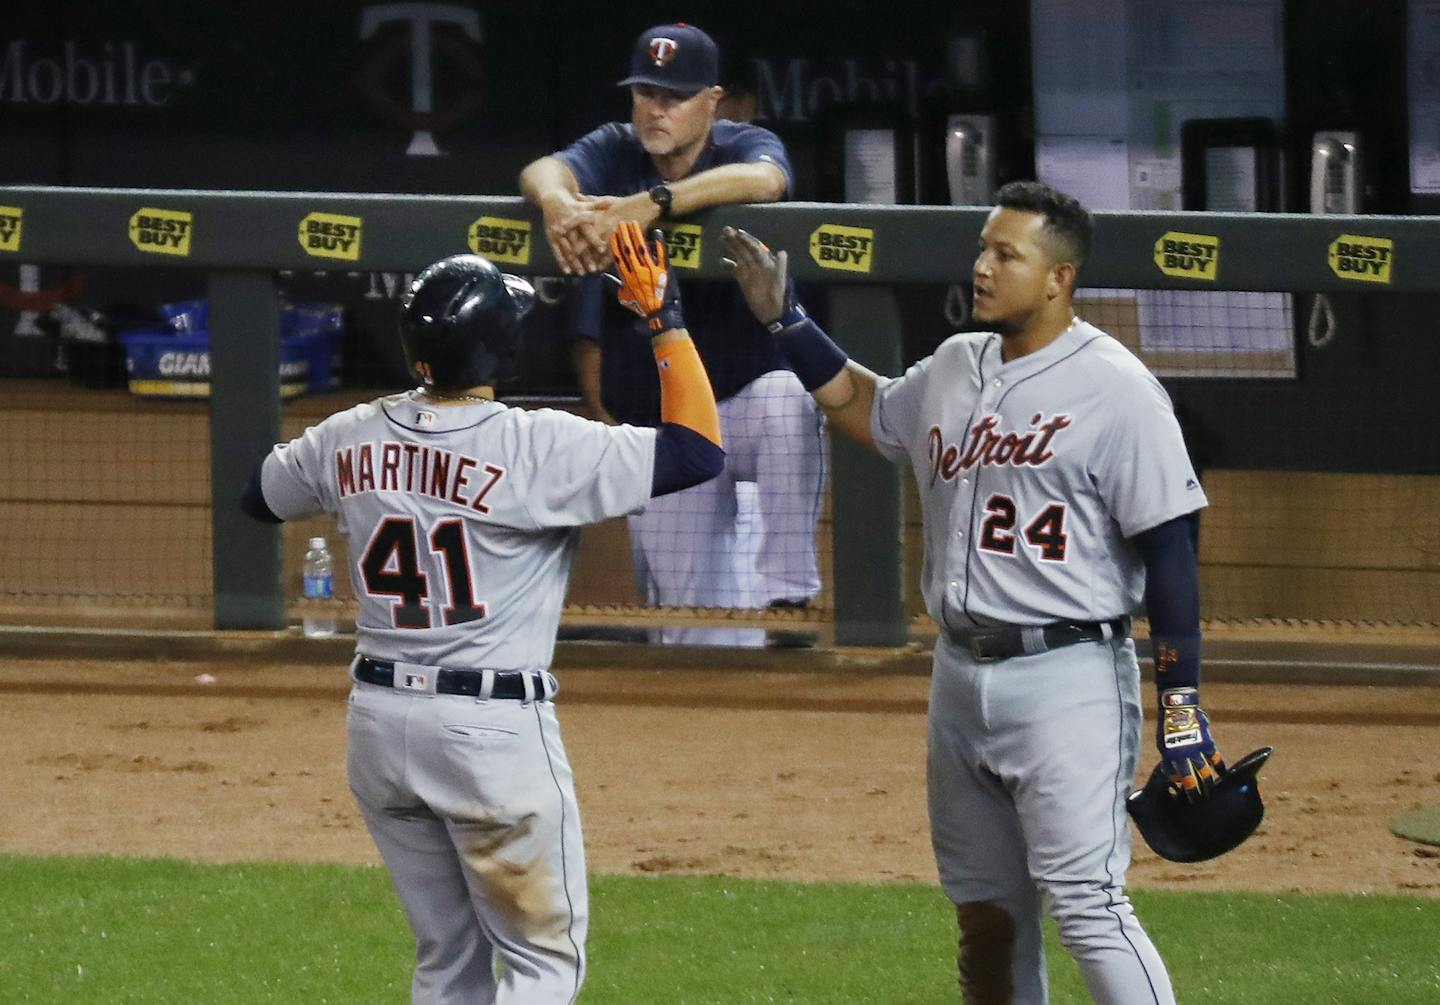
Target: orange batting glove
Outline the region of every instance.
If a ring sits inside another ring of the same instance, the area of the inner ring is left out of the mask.
[[[680,302],[679,283],[670,272],[663,236],[657,229],[653,235],[653,246],[648,243],[638,223],[627,221],[619,224],[612,235],[610,245],[620,277],[620,288],[616,294],[620,304],[644,319],[651,334],[655,336],[667,330],[685,328]]]

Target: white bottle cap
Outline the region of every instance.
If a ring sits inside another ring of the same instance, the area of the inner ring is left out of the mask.
[[[327,546],[326,538],[322,537],[312,537],[309,541],[309,547],[312,549],[321,549]]]

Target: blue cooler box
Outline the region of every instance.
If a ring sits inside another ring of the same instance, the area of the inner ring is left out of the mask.
[[[331,302],[298,302],[283,305],[281,320],[282,344],[290,339],[300,344],[309,364],[309,376],[307,390],[311,393],[321,393],[339,388],[341,381],[341,354],[344,332],[343,308],[340,304]]]
[[[137,396],[170,399],[201,399],[210,397],[210,362],[208,331],[178,335],[173,329],[156,327],[120,332],[118,338],[125,348],[129,390]],[[292,398],[314,389],[311,385],[311,360],[316,354],[315,344],[326,340],[302,334],[298,336],[283,336],[281,340],[279,373],[281,398]],[[323,368],[318,370],[327,390],[329,385],[328,345]]]

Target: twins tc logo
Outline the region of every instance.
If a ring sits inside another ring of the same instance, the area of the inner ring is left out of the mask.
[[[360,90],[382,114],[413,133],[406,154],[414,156],[438,156],[442,152],[433,135],[474,115],[482,104],[483,72],[477,50],[484,37],[479,12],[456,4],[428,3],[387,3],[362,8],[359,35],[363,41],[375,40],[355,81]],[[390,92],[393,80],[408,76],[409,90],[408,101],[399,100]],[[446,71],[444,80],[436,80],[442,67]]]
[[[672,39],[665,37],[655,37],[650,40],[648,48],[648,55],[654,66],[658,68],[668,64],[674,57],[678,49],[677,43]]]

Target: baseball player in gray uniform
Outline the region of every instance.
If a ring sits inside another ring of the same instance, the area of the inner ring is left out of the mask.
[[[337,413],[267,455],[243,501],[247,513],[270,522],[332,512],[348,542],[349,572],[358,608],[347,735],[349,785],[390,873],[417,941],[412,993],[414,1003],[528,1005],[575,1002],[584,976],[588,904],[582,836],[572,776],[553,707],[558,684],[548,670],[580,525],[634,512],[653,496],[677,491],[719,474],[724,460],[713,393],[680,314],[678,285],[669,278],[663,243],[650,246],[634,223],[618,228],[613,243],[623,302],[646,319],[662,385],[662,424],[657,428],[610,426],[554,410],[521,411],[493,401],[493,387],[515,359],[522,318],[533,295],[526,283],[474,255],[453,256],[423,270],[401,302],[401,339],[422,386]]]
[[[1075,200],[1036,182],[1004,186],[983,229],[973,273],[976,319],[992,331],[955,335],[897,379],[881,378],[852,361],[803,313],[786,281],[786,259],[744,232],[724,232],[731,266],[755,315],[770,325],[793,367],[837,428],[913,470],[922,506],[925,540],[922,580],[928,611],[941,629],[934,653],[928,736],[928,796],[933,846],[943,889],[958,909],[960,982],[966,1003],[1043,1003],[1048,999],[1040,922],[1045,901],[1096,1002],[1166,1004],[1175,1000],[1167,972],[1123,892],[1131,842],[1125,805],[1137,762],[1142,719],[1136,651],[1129,634],[1129,613],[1145,602],[1157,656],[1160,755],[1174,785],[1189,799],[1204,800],[1225,772],[1199,705],[1199,594],[1193,538],[1194,514],[1205,505],[1166,392],[1119,342],[1072,314],[1076,274],[1090,243],[1090,216]]]

